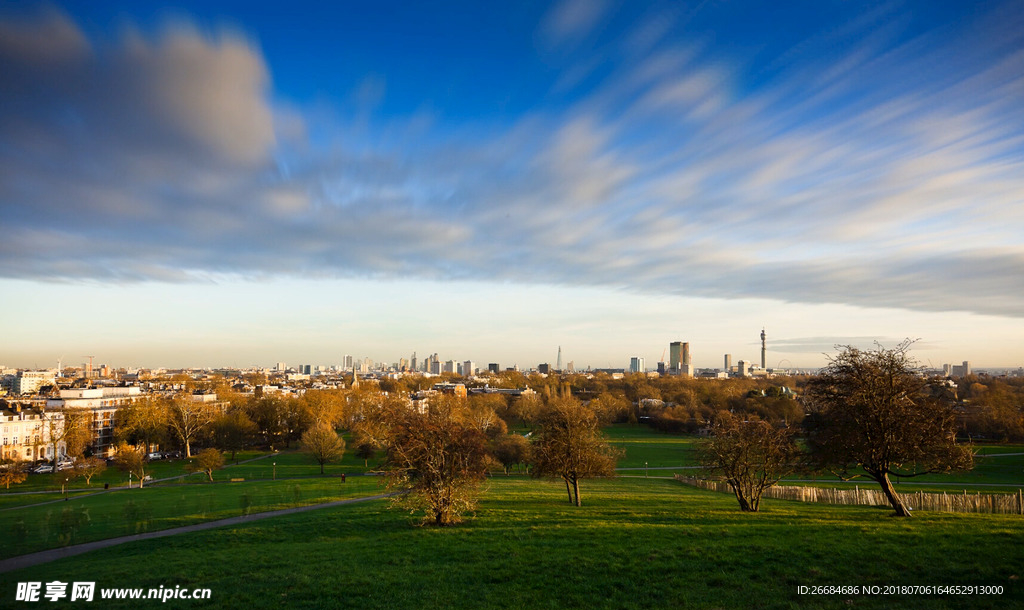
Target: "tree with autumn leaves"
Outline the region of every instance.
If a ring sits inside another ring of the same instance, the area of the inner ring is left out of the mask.
[[[386,478],[389,489],[397,493],[392,498],[392,503],[415,514],[424,513],[423,521],[438,526],[449,526],[460,522],[463,516],[475,508],[481,483],[486,475],[488,462],[487,437],[477,425],[464,399],[455,396],[437,395],[425,410],[395,404],[379,413],[386,443]]]

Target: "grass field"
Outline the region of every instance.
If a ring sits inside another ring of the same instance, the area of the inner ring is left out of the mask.
[[[625,454],[618,464],[619,468],[642,470],[635,471],[622,470],[621,474],[641,474],[646,462],[651,476],[670,476],[675,473],[694,475],[697,464],[697,447],[700,439],[694,436],[678,436],[661,433],[643,425],[613,425],[604,431],[613,445],[624,450]],[[1024,486],[1024,445],[979,444],[975,446],[976,453],[975,468],[970,471],[936,475],[924,475],[902,480],[913,491],[951,491],[960,486],[985,493],[996,492],[1013,492]],[[871,481],[863,479],[847,483],[837,482],[833,475],[826,474],[819,476],[790,476],[785,484],[846,485],[873,485]],[[828,483],[819,483],[819,479],[828,479]]]
[[[760,514],[741,514],[730,496],[697,490],[663,479],[622,479],[584,482],[582,509],[567,505],[561,483],[502,477],[492,480],[473,520],[448,530],[415,526],[405,514],[387,509],[383,501],[341,507],[232,527],[121,546],[4,575],[4,598],[13,599],[13,583],[29,580],[96,581],[98,587],[201,587],[213,590],[210,602],[167,601],[165,607],[272,608],[789,608],[1009,608],[1024,605],[1024,541],[1020,519],[984,515],[920,514],[909,520],[892,519],[885,510],[766,501]],[[798,585],[970,585],[1002,585],[1004,593],[995,596],[875,595],[799,596]],[[139,608],[146,603],[107,601],[104,608]]]
[[[184,525],[252,513],[380,493],[378,477],[352,476],[343,483],[336,477],[231,483],[158,486],[140,489],[118,490],[54,502],[51,496],[48,503],[0,511],[0,531],[5,532],[0,549],[0,559],[50,548]]]

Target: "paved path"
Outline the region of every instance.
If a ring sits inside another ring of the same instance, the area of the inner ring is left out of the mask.
[[[0,561],[0,573],[3,573],[77,555],[99,549],[135,541],[151,539],[239,524],[243,524],[268,518],[355,503],[386,498],[393,494],[381,494],[373,496],[349,499],[235,517],[140,534],[113,538],[27,554]]]

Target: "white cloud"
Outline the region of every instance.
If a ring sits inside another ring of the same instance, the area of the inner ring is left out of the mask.
[[[444,133],[431,121],[375,118],[369,111],[385,92],[381,81],[370,78],[361,88],[365,114],[325,125],[318,114],[296,106],[274,112],[269,101],[270,74],[256,49],[234,34],[206,38],[185,27],[149,41],[137,33],[97,52],[66,17],[49,15],[41,24],[2,24],[0,58],[15,76],[0,84],[12,110],[0,119],[0,211],[13,230],[0,247],[0,275],[11,277],[182,280],[211,272],[340,277],[493,278],[520,282],[621,287],[647,294],[745,298],[1024,315],[1024,153],[1024,111],[1004,98],[1024,89],[1024,55],[958,43],[931,34],[894,50],[873,39],[833,65],[809,60],[752,88],[740,69],[710,55],[710,47],[668,48],[660,38],[650,55],[630,55],[594,91],[566,108],[540,108],[511,125]],[[603,17],[601,6],[571,3],[556,9],[545,27],[563,37],[582,36]],[[32,42],[46,31],[65,41],[51,58]],[[350,137],[377,128],[381,138]]]

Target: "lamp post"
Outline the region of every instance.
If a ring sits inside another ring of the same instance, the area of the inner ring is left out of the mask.
[[[129,488],[132,488],[132,474],[133,473],[129,472]]]
[[[649,462],[645,461],[645,478],[649,477],[648,476],[648,463]]]
[[[273,480],[276,480],[276,462],[273,462]]]
[[[64,482],[62,486],[62,490],[64,493],[66,502],[68,499],[68,490],[69,478],[65,478]]]

